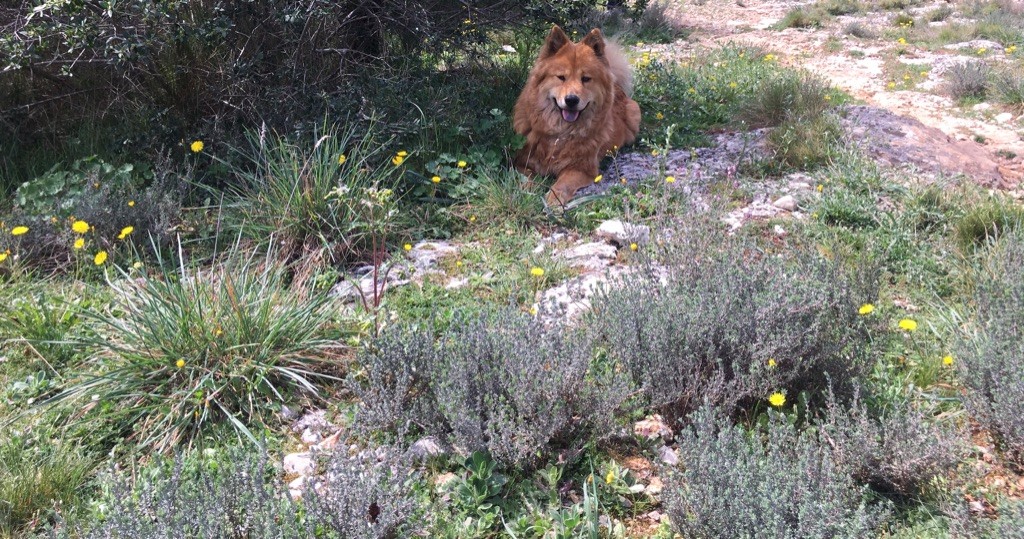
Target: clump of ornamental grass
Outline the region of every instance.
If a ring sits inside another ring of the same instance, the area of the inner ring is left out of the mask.
[[[79,399],[87,403],[85,418],[98,421],[138,446],[163,452],[191,443],[210,424],[227,423],[254,440],[249,427],[267,422],[276,406],[300,395],[317,395],[317,383],[341,372],[329,298],[322,294],[289,289],[283,267],[275,261],[276,253],[269,250],[267,256],[234,257],[209,270],[161,266],[161,273],[136,279],[125,275],[110,284],[117,293],[109,309],[82,311],[98,325],[98,337],[86,343],[95,350],[88,373],[51,401]]]
[[[364,134],[354,128],[325,127],[309,141],[295,142],[276,134],[262,132],[249,134],[250,149],[239,151],[245,163],[232,169],[238,181],[225,202],[224,217],[225,231],[232,237],[241,237],[262,246],[275,243],[286,257],[312,252],[324,253],[327,260],[336,263],[379,254],[401,229],[403,214],[397,210],[398,198],[394,190],[404,170],[408,152],[392,145],[390,140],[380,140],[375,125],[371,125]]]

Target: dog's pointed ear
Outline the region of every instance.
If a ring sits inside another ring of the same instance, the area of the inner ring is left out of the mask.
[[[585,38],[581,42],[581,44],[588,46],[594,50],[596,56],[603,57],[605,52],[605,41],[601,32],[599,29],[595,28],[589,32]]]
[[[546,57],[554,55],[565,46],[569,44],[570,40],[563,30],[558,25],[554,25],[543,46],[541,57]]]

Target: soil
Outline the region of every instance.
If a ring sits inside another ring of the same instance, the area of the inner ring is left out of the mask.
[[[991,103],[983,103],[963,108],[943,92],[943,73],[951,64],[975,58],[972,47],[953,44],[926,48],[912,44],[900,45],[895,39],[885,36],[884,30],[894,28],[892,21],[897,12],[883,11],[836,17],[818,28],[776,30],[772,27],[791,9],[811,3],[764,0],[708,0],[700,3],[674,3],[670,11],[676,20],[693,31],[686,41],[665,45],[645,45],[646,49],[668,54],[685,54],[700,48],[734,42],[759,46],[779,57],[783,63],[804,68],[826,79],[868,107],[883,110],[918,122],[943,134],[965,154],[988,157],[995,166],[996,178],[987,173],[977,174],[979,182],[1015,191],[1024,176],[1024,113]],[[891,89],[885,69],[886,62],[897,62],[921,67],[929,75],[910,89]],[[844,28],[854,20],[875,32],[876,38],[858,38],[845,33]],[[1000,45],[994,43],[987,58],[991,62],[1005,61],[1006,56]],[[911,15],[927,12],[948,4],[938,2],[907,9]],[[976,176],[969,165],[963,172],[972,177]],[[897,47],[904,50],[903,54],[896,54]]]

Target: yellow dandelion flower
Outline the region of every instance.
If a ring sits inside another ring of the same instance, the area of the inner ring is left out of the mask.
[[[408,152],[404,150],[401,150],[396,153],[397,156],[403,157],[403,158],[408,156]]]
[[[890,89],[891,89],[895,88],[896,84],[895,82],[891,81],[887,84],[887,88]]]
[[[614,470],[608,470],[610,471],[606,474],[605,479],[606,484],[610,484],[614,481],[615,477]]]
[[[8,257],[10,255],[6,252],[0,252],[0,263],[4,262]]]
[[[901,36],[898,40],[898,44],[902,45],[906,45],[907,43],[906,39],[902,37]]]
[[[531,306],[528,311],[528,313],[532,316],[536,316],[538,312],[538,310],[536,306]]]
[[[99,251],[94,257],[94,265],[100,265],[104,264],[108,257],[107,251]]]
[[[175,364],[177,368],[181,368],[184,367],[185,363],[186,362],[182,359],[178,359]]]
[[[127,203],[128,206],[130,207],[134,207],[135,205],[135,201],[133,200],[129,200]]]
[[[822,191],[823,193],[823,184],[818,184],[816,188],[817,192],[821,193]]]
[[[458,168],[464,168],[469,164],[464,160],[459,160],[457,164]]]
[[[688,90],[688,93],[695,94],[696,92],[695,88],[694,87],[690,87]]]
[[[945,366],[949,366],[953,365],[954,361],[954,359],[952,355],[947,355],[943,357],[942,361]]]
[[[394,166],[399,166],[404,162],[405,158],[404,156],[399,155],[395,155],[392,159],[391,161]]]
[[[639,246],[638,245],[638,244],[634,242],[635,243],[631,243],[629,247],[631,251],[637,251]]]
[[[730,82],[728,86],[730,87],[728,88],[734,89],[738,87],[738,84],[735,82]]]
[[[655,116],[656,120],[660,120],[664,119],[664,116],[662,112],[657,112]]]
[[[411,251],[413,247],[410,243],[406,243],[403,245],[403,249],[408,252],[409,251]]]
[[[824,97],[825,100],[827,101],[831,101],[832,97],[831,94],[826,94]]]
[[[913,319],[905,318],[899,321],[898,324],[899,328],[909,332],[916,331],[918,324]]]
[[[343,165],[347,160],[347,156],[344,154],[340,154],[337,161],[339,165]]]
[[[140,261],[135,261],[137,262],[133,263],[132,267],[137,270],[142,268],[145,265]]]
[[[530,271],[531,275],[532,275],[536,277],[541,277],[545,274],[545,270],[543,268],[537,267],[532,267]]]
[[[117,238],[122,240],[124,239],[134,231],[134,227],[132,226],[128,226],[123,228]]]
[[[977,54],[980,55],[984,55],[987,50],[986,48],[982,47],[977,49]]]
[[[775,55],[771,54],[766,54],[764,57],[764,61],[769,62],[773,61],[776,58]]]
[[[603,175],[598,174],[594,179],[594,183],[598,183],[603,179]]]
[[[667,176],[665,179],[666,183],[673,183],[677,180],[673,177],[675,176]]]
[[[475,222],[477,219],[478,218],[474,215],[473,215],[469,217],[470,222]]]
[[[873,312],[875,308],[872,304],[866,303],[861,306],[857,312],[861,315],[867,315]]]
[[[461,268],[463,266],[463,262],[461,260],[457,260],[456,263],[456,267],[460,267]]]
[[[775,392],[770,395],[768,400],[771,405],[776,407],[780,407],[784,405],[786,401],[785,395],[779,392]]]
[[[441,181],[441,177],[436,175],[431,178],[432,183],[437,184],[439,184]]]
[[[195,140],[190,144],[190,148],[193,153],[198,153],[204,150],[204,144],[202,140]]]
[[[15,226],[11,231],[11,236],[19,236],[27,233],[30,229],[26,226]]]
[[[777,362],[776,361],[774,358],[769,358],[767,362],[768,367],[773,368],[777,366]]]
[[[652,150],[651,155],[655,157],[657,157],[659,154],[658,150]]]
[[[84,238],[77,238],[74,243],[73,245],[74,249],[79,250],[83,248],[84,248],[85,241]]]
[[[71,227],[74,233],[80,234],[84,234],[89,231],[89,227],[88,223],[83,220],[78,220],[73,223]]]

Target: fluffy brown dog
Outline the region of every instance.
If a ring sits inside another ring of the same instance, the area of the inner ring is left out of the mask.
[[[629,96],[632,89],[631,69],[615,43],[606,42],[599,29],[592,30],[578,43],[573,43],[560,27],[554,26],[544,44],[527,82],[514,107],[513,126],[516,132],[526,137],[525,146],[516,154],[515,167],[528,175],[551,175],[558,178],[547,196],[548,205],[565,205],[579,189],[595,181],[601,157],[635,140],[640,124],[640,108]]]

